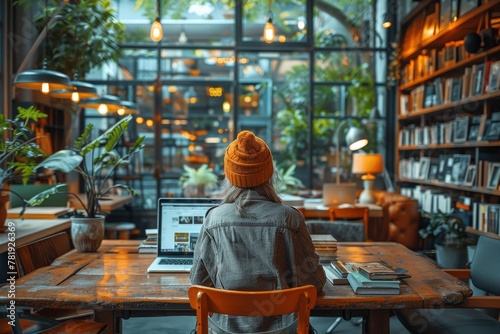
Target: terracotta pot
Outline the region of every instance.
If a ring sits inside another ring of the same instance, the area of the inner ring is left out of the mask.
[[[104,224],[105,216],[100,216],[95,218],[79,217],[71,217],[71,234],[73,243],[76,249],[81,252],[95,252],[100,246],[104,237]]]

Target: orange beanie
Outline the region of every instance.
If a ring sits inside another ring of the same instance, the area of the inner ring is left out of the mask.
[[[224,159],[224,170],[226,178],[234,185],[243,188],[249,188],[257,186],[267,182],[271,177],[274,171],[272,153],[264,141],[249,131],[241,131],[238,135],[236,140],[227,147]]]

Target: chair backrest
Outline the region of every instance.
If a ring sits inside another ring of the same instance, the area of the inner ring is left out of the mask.
[[[56,258],[70,251],[72,247],[70,239],[70,235],[66,232],[60,232],[55,234],[20,247],[16,250],[16,263],[18,267],[17,271],[19,276],[23,276],[39,268],[50,265]]]
[[[329,210],[330,220],[333,222],[341,220],[347,222],[359,223],[362,222],[364,226],[364,236],[365,240],[368,240],[368,235],[369,213],[369,209],[366,207],[350,207],[346,208],[336,207],[331,207]]]
[[[475,286],[483,290],[496,295],[500,295],[500,285],[498,280],[500,277],[500,260],[499,256],[500,252],[500,238],[481,235],[478,240],[476,250],[471,265],[471,279]]]
[[[194,285],[189,288],[188,294],[191,308],[196,309],[197,323],[197,334],[208,334],[208,313],[215,313],[236,316],[271,316],[289,314],[297,312],[298,320],[298,334],[307,334],[309,330],[309,321],[311,309],[315,306],[317,294],[316,288],[310,285],[281,290],[263,291],[244,291],[226,290],[207,287]]]

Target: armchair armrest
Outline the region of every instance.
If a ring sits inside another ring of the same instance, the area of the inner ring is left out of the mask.
[[[487,296],[472,296],[468,298],[466,298],[462,304],[461,303],[459,307],[468,308],[499,309],[500,311],[500,296],[497,296],[489,295]]]

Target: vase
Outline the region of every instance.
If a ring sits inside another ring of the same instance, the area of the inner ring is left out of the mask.
[[[467,249],[464,247],[459,248],[457,247],[449,247],[437,244],[435,245],[436,251],[436,261],[440,268],[449,269],[458,269],[465,268],[466,261],[467,257]]]
[[[71,217],[71,235],[73,243],[76,249],[81,252],[95,252],[100,246],[104,237],[104,224],[105,216],[99,216],[95,218],[81,217]]]

